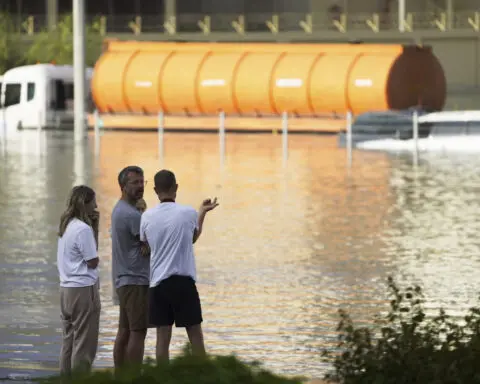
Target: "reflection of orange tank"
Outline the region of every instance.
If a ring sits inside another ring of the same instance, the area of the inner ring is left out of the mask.
[[[315,115],[347,112],[360,113],[373,110],[405,109],[419,104],[433,110],[442,110],[446,96],[446,81],[442,67],[430,48],[398,45],[336,44],[231,44],[197,43],[110,42],[96,65],[92,82],[92,91],[95,102],[101,113],[155,113],[161,111],[173,114],[184,113],[193,115],[214,113],[223,109],[227,114],[244,115],[252,114],[263,115],[278,114],[285,111],[300,115]]]

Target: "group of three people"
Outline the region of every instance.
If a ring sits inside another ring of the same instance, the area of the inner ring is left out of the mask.
[[[206,213],[218,206],[217,199],[203,201],[198,212],[191,207],[175,203],[178,187],[174,173],[163,169],[154,176],[154,189],[160,203],[144,212],[137,205],[143,198],[145,182],[143,169],[136,166],[128,166],[119,173],[118,180],[121,191],[121,198],[114,207],[111,218],[112,256],[112,277],[119,303],[119,326],[113,353],[115,368],[142,363],[147,328],[157,328],[156,360],[168,360],[173,325],[185,328],[194,353],[201,355],[205,354],[202,327],[203,322],[201,304],[196,285],[196,271],[193,246],[201,234]],[[60,278],[60,301],[63,336],[60,360],[61,374],[69,374],[75,369],[90,369],[96,355],[98,343],[100,314],[98,238],[99,218],[94,190],[86,186],[77,186],[72,189],[65,211],[60,220],[57,261]]]

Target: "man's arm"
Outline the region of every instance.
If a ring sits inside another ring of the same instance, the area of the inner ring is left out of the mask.
[[[98,266],[99,262],[99,258],[97,256],[96,258],[86,261],[87,265],[88,268],[92,269],[96,269]]]
[[[80,232],[77,239],[78,243],[78,247],[82,255],[82,256],[86,263],[88,268],[93,269],[97,269],[99,262],[97,251],[97,245],[94,237],[93,230],[89,229],[85,229]]]
[[[215,199],[213,201],[209,199],[204,200],[201,205],[198,214],[198,218],[195,230],[194,229],[193,244],[197,241],[200,236],[202,232],[204,220],[207,212],[211,211],[219,205],[217,202],[217,198],[213,198]]]
[[[141,245],[141,252],[142,256],[146,257],[150,257],[150,249],[145,233],[145,222],[142,215],[140,222],[139,230],[138,239]]]
[[[198,220],[197,225],[194,231],[193,242],[194,243],[197,241],[200,236],[202,232],[204,220],[207,212],[201,209],[200,209],[198,213]]]

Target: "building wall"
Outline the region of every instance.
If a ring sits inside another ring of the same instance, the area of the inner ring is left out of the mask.
[[[338,5],[347,12],[358,13],[369,13],[380,12],[388,4],[393,11],[398,7],[398,0],[177,0],[177,9],[179,13],[199,13],[222,12],[242,13],[261,12],[269,13],[274,12],[325,12],[333,5]],[[163,14],[164,0],[130,0],[126,1],[110,0],[86,0],[86,5],[89,12],[107,14]],[[39,14],[46,13],[48,0],[0,0],[0,10],[5,10],[27,14]],[[428,11],[435,8],[446,9],[448,0],[406,0],[406,6],[407,12],[415,12]],[[455,10],[475,10],[480,11],[480,0],[452,0]],[[71,12],[72,6],[72,0],[55,0],[58,5],[59,13]],[[21,9],[17,9],[20,3]]]

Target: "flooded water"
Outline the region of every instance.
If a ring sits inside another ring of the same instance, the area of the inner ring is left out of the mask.
[[[179,184],[179,202],[197,206],[204,197],[218,196],[221,206],[207,217],[204,234],[196,246],[199,291],[202,298],[206,344],[210,353],[235,354],[246,360],[260,360],[277,373],[321,377],[327,367],[321,361],[321,350],[334,347],[338,308],[347,308],[359,323],[369,323],[385,306],[387,276],[422,284],[431,308],[444,307],[458,314],[475,303],[480,286],[479,269],[480,161],[477,156],[423,155],[417,168],[408,156],[399,157],[380,153],[355,152],[351,171],[347,170],[345,150],[336,148],[336,138],[321,136],[290,136],[288,165],[282,165],[281,137],[274,135],[227,135],[226,162],[221,167],[218,152],[218,136],[211,134],[166,134],[164,166],[176,172]],[[148,182],[145,197],[150,207],[156,203],[152,182],[154,173],[162,166],[157,153],[157,136],[153,133],[107,133],[102,137],[101,152],[95,156],[92,136],[89,144],[73,146],[71,134],[45,134],[38,143],[37,134],[26,132],[2,149],[0,163],[0,378],[12,372],[49,372],[56,369],[60,345],[59,295],[56,265],[56,232],[67,194],[74,184],[87,183],[95,188],[101,216],[100,244],[102,309],[100,342],[96,367],[112,366],[112,350],[116,329],[118,308],[111,304],[111,245],[108,233],[111,210],[119,196],[116,178],[121,167],[133,164],[143,166]],[[172,344],[173,356],[179,352],[187,339],[182,329],[175,329]],[[154,357],[154,332],[149,331],[146,355]]]

